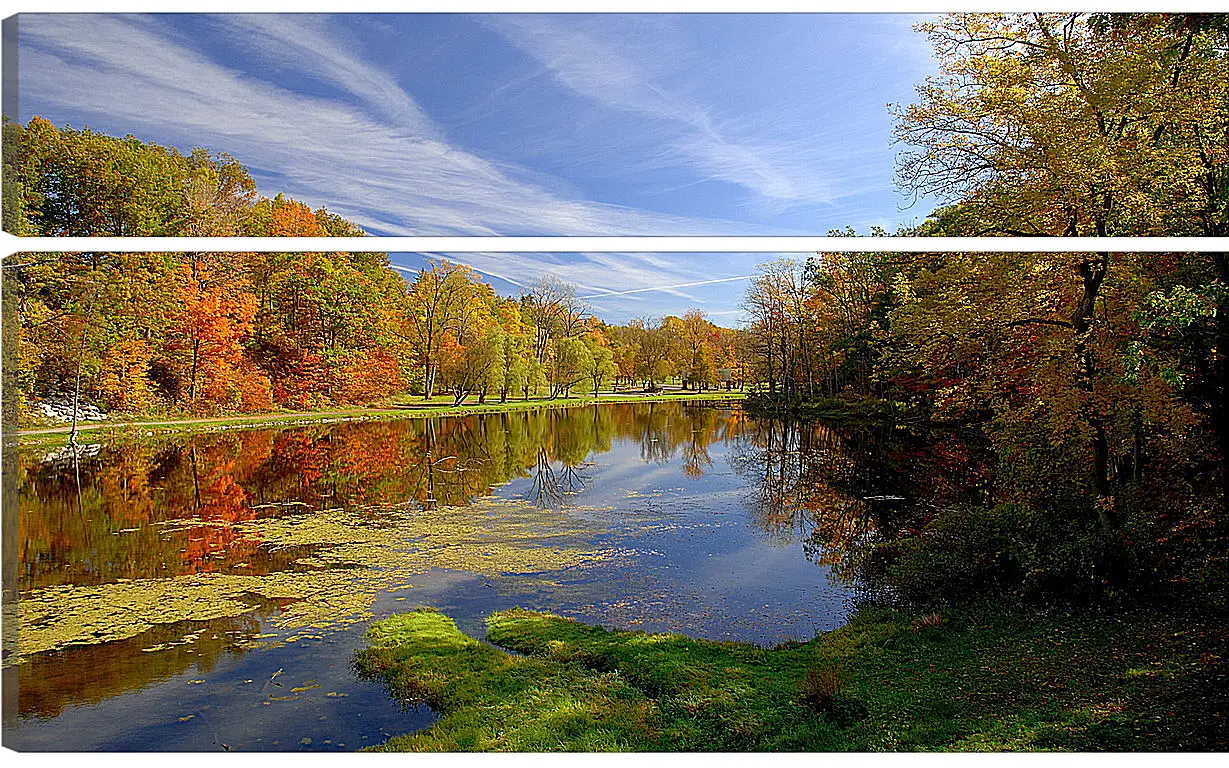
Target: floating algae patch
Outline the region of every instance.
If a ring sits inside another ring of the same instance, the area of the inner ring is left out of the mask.
[[[218,574],[200,574],[164,579],[147,579],[103,585],[49,587],[23,594],[18,601],[18,650],[21,658],[37,653],[79,645],[108,642],[133,637],[159,625],[189,620],[195,621],[234,617],[255,609],[255,596],[275,600],[303,600],[336,586],[336,579],[328,572],[302,574],[284,572],[261,576]]]
[[[521,500],[484,499],[482,503],[468,507],[451,507],[424,514],[415,526],[421,538],[414,543],[419,554],[429,556],[432,566],[489,576],[551,572],[593,565],[612,558],[617,550],[611,546],[598,546],[593,543],[596,537],[610,532],[607,526],[579,517],[583,513],[597,510],[589,507],[571,507],[567,513],[541,509]]]
[[[10,662],[46,651],[131,638],[161,624],[232,617],[251,611],[260,599],[276,601],[283,609],[269,619],[275,637],[256,642],[274,646],[302,636],[367,620],[376,597],[391,587],[404,588],[415,576],[439,567],[489,577],[541,574],[591,567],[615,558],[621,549],[594,541],[610,532],[606,527],[565,512],[543,510],[523,501],[486,498],[468,507],[443,507],[428,511],[412,511],[403,506],[307,512],[252,521],[237,526],[249,540],[258,540],[265,551],[300,550],[312,553],[294,561],[302,567],[265,574],[206,573],[92,585],[61,585],[32,590],[19,595],[19,649]]]
[[[468,507],[444,507],[422,512],[393,508],[384,510],[340,511],[269,519],[249,524],[255,534],[271,548],[313,547],[313,556],[298,562],[333,568],[379,568],[381,585],[398,582],[387,577],[390,572],[422,573],[432,568],[447,568],[489,576],[505,573],[536,573],[589,565],[607,559],[613,550],[593,545],[593,538],[608,529],[596,524],[578,521],[570,515],[541,510],[521,501],[487,499]]]

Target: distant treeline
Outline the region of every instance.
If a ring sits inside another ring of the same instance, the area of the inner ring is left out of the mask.
[[[408,281],[389,266],[385,253],[231,253],[175,253],[21,254],[5,262],[5,310],[19,326],[15,357],[7,360],[18,401],[26,407],[43,398],[73,394],[117,413],[257,413],[280,408],[306,409],[372,402],[407,392],[426,397],[448,392],[458,404],[467,398],[556,397],[611,388],[617,384],[652,390],[669,377],[694,390],[741,381],[740,332],[712,325],[700,311],[613,326],[592,316],[571,285],[550,278],[535,282],[518,297],[500,297],[468,267],[444,261],[424,268]],[[292,201],[274,201],[274,211],[299,206]]]

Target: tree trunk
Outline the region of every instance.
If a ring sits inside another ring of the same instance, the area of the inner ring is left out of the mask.
[[[79,403],[83,362],[86,349],[87,331],[97,297],[97,286],[92,278],[90,284],[90,301],[86,308],[81,327],[80,336],[79,353],[76,370],[73,403],[72,425],[70,431],[70,444],[75,458],[77,443],[77,432]],[[97,261],[92,264],[92,269],[97,269]]]
[[[76,455],[78,414],[82,367],[86,344],[85,341],[85,322],[82,326],[79,354],[76,369],[73,403],[72,424],[70,432],[70,445],[73,450],[74,460]]]
[[[1092,446],[1094,457],[1092,478],[1097,504],[1098,515],[1104,531],[1109,536],[1118,526],[1109,501],[1113,493],[1109,475],[1109,448],[1104,422],[1093,401],[1095,360],[1089,343],[1097,297],[1108,268],[1109,253],[1101,253],[1086,258],[1077,268],[1083,284],[1083,292],[1071,319],[1075,335],[1074,344],[1076,356],[1076,384],[1082,394],[1081,410],[1093,433]]]
[[[195,405],[196,398],[200,340],[197,337],[193,342],[193,349],[189,398],[193,405]]]
[[[1218,363],[1214,369],[1217,373],[1217,382],[1213,398],[1211,414],[1211,426],[1216,435],[1221,465],[1221,478],[1222,508],[1229,515],[1229,302],[1223,293],[1217,307],[1216,328],[1216,346],[1219,358]],[[1219,276],[1223,285],[1229,285],[1229,253],[1218,252],[1211,255]]]

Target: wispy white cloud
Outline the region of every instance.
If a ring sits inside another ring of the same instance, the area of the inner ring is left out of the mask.
[[[749,279],[757,264],[785,254],[732,253],[728,254],[631,252],[625,253],[530,253],[469,252],[438,254],[389,254],[394,266],[406,274],[415,273],[424,262],[443,260],[465,264],[484,276],[506,281],[514,288],[493,281],[496,291],[503,295],[517,295],[521,289],[540,277],[551,276],[576,284],[581,297],[590,303],[598,317],[615,322],[624,322],[633,317],[679,315],[689,308],[698,308],[715,317],[738,315],[744,288],[739,284]]]
[[[221,15],[214,22],[230,29],[249,47],[261,48],[285,68],[345,91],[347,98],[307,95],[213,61],[140,16],[23,15],[20,54],[23,100],[51,113],[72,112],[111,132],[128,132],[184,146],[205,145],[225,150],[251,164],[256,176],[310,205],[323,205],[371,230],[394,235],[539,233],[574,235],[745,233],[754,227],[713,220],[691,219],[560,195],[526,180],[518,168],[490,161],[451,142],[396,80],[369,64],[308,17]]]
[[[202,17],[25,14],[22,18],[20,59],[23,117],[33,109],[56,120],[188,147],[200,144],[229,152],[250,165],[264,192],[284,191],[315,206],[323,205],[381,234],[818,234],[849,223],[864,231],[872,221],[907,223],[891,209],[905,200],[891,189],[890,125],[883,102],[907,98],[930,62],[926,39],[907,28],[915,19],[895,15],[746,17],[678,17],[649,14],[452,16],[445,24],[423,26],[417,16],[343,18],[301,14],[237,14]],[[432,91],[431,76],[442,77],[448,96]]]
[[[227,32],[231,40],[247,47],[271,66],[284,66],[290,61],[297,70],[357,96],[366,108],[399,126],[408,134],[440,139],[441,135],[437,127],[411,96],[386,72],[364,63],[344,48],[341,27],[327,22],[324,17],[308,14],[229,14],[209,17]]]
[[[778,120],[757,126],[753,120],[722,117],[712,105],[703,103],[666,84],[687,69],[705,64],[688,58],[686,42],[669,29],[669,21],[655,17],[497,15],[484,21],[543,67],[565,88],[595,103],[655,120],[663,148],[652,160],[660,166],[688,165],[704,179],[724,181],[742,187],[764,204],[831,204],[839,198],[865,191],[867,180],[852,178],[836,168],[836,160],[850,161],[847,151],[822,141],[816,126],[788,126]]]

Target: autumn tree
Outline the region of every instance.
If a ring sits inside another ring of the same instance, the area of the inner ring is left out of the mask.
[[[716,383],[715,346],[718,339],[718,334],[714,325],[708,321],[705,313],[698,309],[688,309],[681,318],[671,318],[669,329],[678,350],[678,373],[683,382],[684,388],[690,385],[693,389],[699,389]]]
[[[463,337],[450,330],[441,359],[441,369],[442,379],[452,391],[455,405],[460,405],[471,393],[478,392],[483,403],[488,392],[499,388],[504,367],[503,355],[506,333],[498,323],[488,322],[471,324]]]
[[[19,197],[11,200],[4,216],[8,231],[50,236],[158,236],[207,233],[236,234],[241,212],[253,200],[255,186],[246,169],[228,155],[196,150],[186,157],[176,150],[141,141],[133,137],[117,138],[85,129],[57,128],[44,118],[33,117],[27,125],[5,123],[5,144],[16,148],[5,178],[17,188]]]
[[[664,318],[644,317],[633,319],[628,325],[628,335],[635,348],[635,374],[644,384],[645,389],[654,389],[657,382],[667,378],[672,372],[670,357],[672,348],[670,336],[665,327]]]
[[[1224,224],[1225,145],[1229,89],[1224,26],[1213,20],[1158,15],[1102,16],[1082,14],[956,14],[923,26],[941,60],[941,75],[919,87],[919,102],[898,112],[898,137],[914,148],[902,153],[898,176],[907,188],[959,203],[948,211],[949,233],[1067,235],[1211,234]],[[1109,414],[1096,400],[1097,371],[1114,367],[1113,358],[1097,358],[1096,337],[1104,332],[1096,313],[1115,255],[1103,252],[1082,254],[1069,265],[1067,274],[1080,292],[1066,316],[1047,323],[1052,333],[1065,334],[1080,402],[1079,419],[1090,435],[1092,481],[1103,506],[1111,503]],[[1224,406],[1210,408],[1223,462],[1229,454]],[[1222,255],[1213,256],[1213,284],[1225,285],[1229,263]],[[1222,344],[1215,354],[1222,372],[1226,371]]]
[[[455,327],[465,312],[476,277],[469,267],[442,260],[420,270],[407,294],[406,309],[407,326],[424,374],[424,399],[429,400],[434,394],[440,355],[446,332]]]
[[[254,298],[246,290],[243,278],[228,267],[233,258],[230,254],[191,254],[180,266],[179,305],[168,335],[167,349],[177,399],[194,409],[235,408],[250,412],[267,410],[272,406],[270,382],[245,355],[244,343],[250,335],[256,311]]]
[[[13,234],[57,236],[362,236],[362,228],[322,208],[313,210],[280,194],[271,199],[259,196],[249,170],[229,154],[196,147],[188,154],[129,136],[113,137],[84,128],[57,127],[43,117],[32,117],[26,125],[6,120],[4,124],[5,169],[4,227]]]
[[[753,279],[744,298],[744,309],[751,318],[748,329],[759,363],[760,375],[769,382],[769,391],[776,391],[778,382],[784,395],[797,395],[802,388],[814,391],[815,376],[811,358],[813,353],[810,341],[816,325],[807,302],[807,289],[803,265],[794,259],[779,259],[759,266],[760,274]]]

